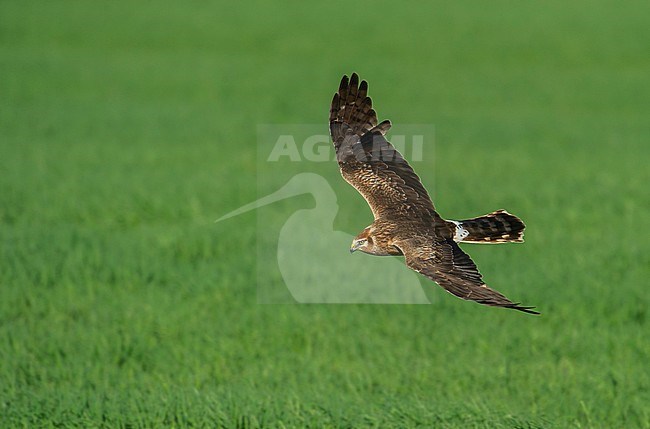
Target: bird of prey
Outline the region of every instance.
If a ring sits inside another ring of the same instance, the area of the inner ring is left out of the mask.
[[[517,217],[504,210],[499,210],[480,217],[459,221],[443,219],[436,211],[430,197],[415,172],[404,158],[384,137],[392,125],[387,119],[378,124],[377,115],[367,94],[369,85],[354,73],[350,77],[344,76],[333,98],[330,111],[330,131],[342,177],[362,195],[369,205],[375,220],[354,238],[349,252],[359,251],[378,256],[403,255],[407,266],[432,280],[457,297],[486,305],[509,308],[532,314],[540,314],[532,308],[510,300],[485,284],[476,266],[469,256],[459,247],[458,243],[492,243],[523,242],[524,223]]]

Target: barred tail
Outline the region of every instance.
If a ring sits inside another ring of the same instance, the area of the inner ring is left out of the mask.
[[[459,221],[453,221],[456,225],[456,233],[454,239],[459,242],[494,244],[510,242],[524,242],[523,237],[525,226],[522,220],[504,210],[500,210],[475,218]]]

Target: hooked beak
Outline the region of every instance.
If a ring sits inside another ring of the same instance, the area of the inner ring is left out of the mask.
[[[357,241],[356,241],[354,242],[353,242],[349,250],[351,254],[355,252],[360,246],[361,248],[361,242]]]

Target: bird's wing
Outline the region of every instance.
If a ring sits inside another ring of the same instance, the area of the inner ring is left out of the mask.
[[[449,292],[465,300],[472,300],[485,305],[509,308],[532,314],[540,314],[531,307],[522,306],[518,303],[514,303],[497,291],[489,287],[483,282],[482,277],[473,261],[453,240],[449,239],[438,241],[432,241],[427,245],[420,239],[397,241],[396,244],[405,255],[407,266],[417,272],[433,280]]]
[[[360,82],[357,74],[353,73],[350,79],[345,75],[332,101],[330,112],[330,130],[342,176],[348,182],[359,191],[368,203],[375,218],[390,212],[403,214],[418,212],[434,213],[434,206],[420,179],[400,153],[383,136],[391,128],[391,123],[386,120],[378,124],[376,112],[372,109],[372,101],[367,95],[368,86],[365,80]]]

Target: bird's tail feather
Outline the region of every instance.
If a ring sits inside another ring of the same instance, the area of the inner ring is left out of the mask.
[[[456,225],[456,235],[455,240],[460,242],[490,244],[494,244],[512,242],[524,242],[523,237],[525,226],[522,220],[504,210],[497,210],[497,211],[475,218],[459,221],[455,221]]]

